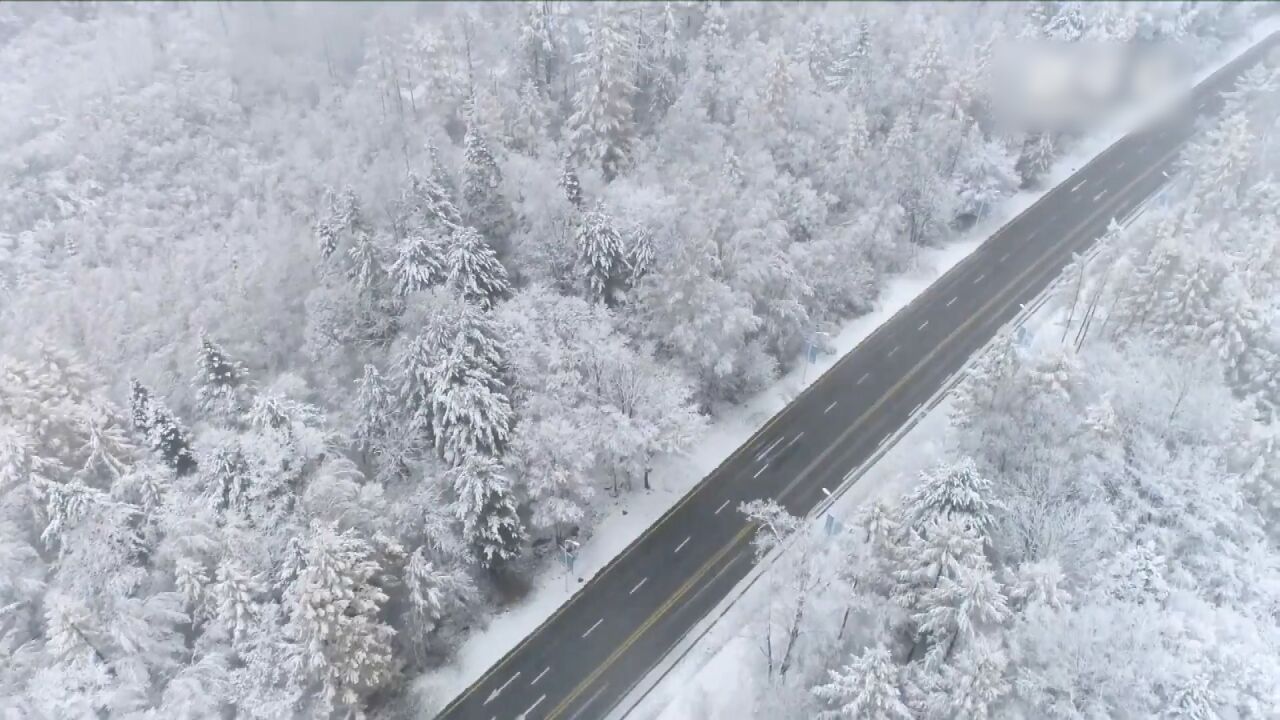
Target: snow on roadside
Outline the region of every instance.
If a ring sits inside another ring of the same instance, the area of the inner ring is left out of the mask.
[[[761,651],[752,641],[750,620],[755,608],[767,600],[769,582],[756,583],[717,621],[705,637],[693,648],[627,717],[637,720],[697,720],[726,717],[753,717],[753,701],[757,694],[754,682],[759,675],[748,671],[746,663],[760,662]],[[945,451],[950,401],[944,401],[926,414],[832,506],[831,513],[847,526],[859,508],[877,499],[892,500],[906,490],[922,471],[942,460]]]
[[[473,682],[532,631],[758,429],[853,348],[951,268],[977,249],[991,234],[1018,215],[1098,153],[1148,120],[1153,112],[1147,107],[1119,113],[1055,162],[1039,190],[1020,192],[1000,203],[988,217],[941,248],[922,250],[911,270],[886,280],[873,311],[846,322],[827,344],[831,351],[811,364],[800,363],[765,390],[715,420],[686,456],[664,458],[656,462],[651,477],[652,491],[625,494],[600,506],[601,517],[592,535],[583,542],[571,577],[556,565],[534,578],[532,590],[520,603],[492,616],[487,626],[466,638],[450,664],[423,675],[411,684],[411,691],[427,710],[438,710]],[[915,471],[891,461],[895,447],[836,505],[837,509],[887,490],[895,477],[914,477]],[[938,440],[935,418],[945,416],[946,401],[923,419],[899,446],[911,447],[909,462],[927,459],[923,447]],[[1256,26],[1251,34],[1225,49],[1219,62],[1207,66],[1194,78],[1197,83],[1272,31],[1280,29],[1279,18]],[[731,643],[723,650],[730,655],[741,650]],[[682,666],[700,655],[691,653]],[[737,697],[750,697],[749,693],[734,692]]]

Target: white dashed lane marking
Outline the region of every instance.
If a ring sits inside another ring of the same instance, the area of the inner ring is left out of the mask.
[[[588,636],[603,622],[603,617],[594,623],[582,636],[582,638],[586,638]]]
[[[980,274],[974,279],[973,284],[978,284],[984,280],[985,278],[985,273],[981,274]]]
[[[869,373],[866,373],[860,377],[855,384],[860,385],[869,378]]]
[[[638,583],[630,590],[629,595],[633,594],[641,588],[647,581],[647,577],[641,579],[639,583]]]
[[[946,304],[947,307],[949,307],[957,301],[958,297],[952,297]]]
[[[760,468],[753,476],[753,478],[758,478],[760,474],[762,474],[768,467],[768,463],[764,463],[766,464]]]
[[[1069,190],[1070,194],[1075,192],[1087,183],[1088,179],[1085,179],[1081,181]]]
[[[691,536],[687,537],[675,548],[674,553],[679,553],[682,548],[691,540]]]
[[[824,409],[824,414],[826,414],[838,404],[838,401],[834,401]]]
[[[729,504],[730,500],[726,500],[717,508],[713,514],[717,515]]]
[[[926,328],[930,321],[926,320],[918,327],[918,331],[922,331]]]
[[[774,447],[783,440],[783,437],[779,437],[772,443],[758,454],[754,460],[759,461],[765,457],[768,453],[772,451]]]
[[[1104,190],[1101,192],[1093,198],[1093,202],[1096,202],[1106,195],[1107,192],[1108,191]]]
[[[540,704],[545,700],[546,696],[545,694],[537,699],[527,710],[522,713],[521,717],[526,717]]]
[[[544,676],[548,673],[550,669],[549,665],[535,677],[530,683],[531,686],[535,684]]]

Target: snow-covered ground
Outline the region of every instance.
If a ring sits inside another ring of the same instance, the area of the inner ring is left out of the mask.
[[[738,407],[721,415],[692,446],[689,455],[663,458],[653,466],[650,492],[630,493],[611,500],[591,537],[583,542],[571,577],[562,571],[541,573],[523,601],[492,617],[487,626],[464,641],[451,663],[414,681],[412,692],[429,705],[442,706],[472,683],[533,630],[759,428],[853,348],[951,268],[977,249],[992,234],[1097,155],[1164,108],[1148,106],[1122,111],[1056,161],[1039,190],[1021,192],[1003,201],[988,217],[943,247],[921,251],[912,269],[887,281],[872,312],[846,322],[831,338],[830,352],[808,365],[800,364],[769,387]],[[689,654],[637,710],[639,718],[653,717],[670,703],[665,719],[731,716],[734,708],[717,706],[714,713],[705,713],[706,688],[735,687],[746,643],[729,632],[717,639],[714,629],[699,649]],[[937,456],[945,427],[946,401],[924,416],[907,435],[909,452],[892,449],[831,509],[840,517],[872,497],[893,497]],[[1218,60],[1208,65],[1194,77],[1197,83],[1262,38],[1280,28],[1280,19],[1257,25],[1251,35],[1225,49]],[[724,702],[746,701],[750,692],[720,694]]]

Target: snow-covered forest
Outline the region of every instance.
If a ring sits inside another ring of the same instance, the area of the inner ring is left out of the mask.
[[[1118,3],[850,6],[712,3],[368,5],[214,3],[0,5],[0,689],[0,706],[18,717],[319,717],[395,711],[404,679],[446,663],[459,638],[521,592],[549,562],[535,549],[568,532],[589,536],[601,497],[643,492],[654,457],[682,452],[718,412],[770,384],[817,330],[869,310],[884,280],[1040,175],[1076,137],[1023,127],[998,113],[987,80],[995,47],[1026,39],[1174,48],[1193,66],[1244,29],[1258,6]],[[777,712],[856,705],[858,678],[884,678],[877,697],[922,708],[962,683],[989,682],[1011,706],[1106,715],[1119,702],[1136,717],[1174,696],[1188,707],[1274,708],[1276,583],[1274,513],[1280,443],[1261,415],[1276,395],[1276,187],[1259,182],[1273,163],[1275,106],[1251,103],[1269,80],[1262,76],[1189,160],[1194,204],[1120,244],[1110,281],[1085,273],[1093,323],[1077,350],[1027,362],[994,355],[956,427],[965,464],[939,471],[939,488],[978,483],[967,525],[936,492],[875,516],[871,545],[848,564],[849,629],[794,657],[805,680],[778,682]]]
[[[836,537],[808,531],[770,502],[755,502],[742,509],[765,523],[757,543],[764,552],[782,538],[793,540],[788,562],[778,563],[748,633],[754,649],[745,669],[755,680],[758,718],[1270,718],[1280,712],[1280,264],[1280,145],[1275,138],[1280,107],[1280,68],[1260,65],[1247,72],[1227,96],[1226,107],[1183,152],[1175,184],[1128,230],[1113,225],[1094,258],[1078,258],[1055,288],[1032,346],[1007,337],[986,351],[959,387],[949,417],[946,461],[928,470],[898,499],[865,507],[856,525]]]

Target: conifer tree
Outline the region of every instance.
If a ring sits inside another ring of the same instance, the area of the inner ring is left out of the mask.
[[[191,442],[189,432],[159,399],[154,397],[148,388],[135,379],[131,383],[131,413],[134,427],[145,437],[149,446],[180,476],[195,469],[196,463],[190,448]]]
[[[447,280],[467,301],[487,310],[509,293],[510,286],[506,270],[489,243],[474,229],[467,227],[457,232],[453,237],[446,258]]]
[[[247,372],[243,365],[228,355],[223,348],[212,340],[208,335],[201,334],[195,381],[198,405],[202,409],[223,420],[233,420],[245,409],[244,402],[247,389]]]
[[[388,596],[373,580],[382,571],[370,545],[352,530],[340,532],[333,526],[313,522],[305,547],[301,572],[288,588],[289,633],[300,648],[299,660],[308,677],[318,684],[322,701],[322,710],[358,710],[364,695],[378,688],[391,678],[393,667],[390,642],[395,632],[379,618]]]
[[[489,569],[494,569],[519,556],[524,539],[524,529],[518,516],[510,482],[505,475],[502,467],[495,459],[480,453],[468,453],[451,472],[451,479],[454,490],[456,515],[463,526],[463,534],[480,566]]]
[[[475,118],[472,114],[468,120],[468,127],[465,137],[465,163],[462,196],[467,207],[469,222],[492,241],[504,241],[511,228],[513,220],[510,206],[502,191],[502,175],[484,137],[476,125]],[[477,112],[473,107],[471,113]]]
[[[583,200],[579,178],[573,164],[571,154],[566,154],[563,161],[560,177],[558,182],[570,203],[576,208],[582,208]]]
[[[632,71],[631,45],[621,25],[621,13],[601,6],[590,24],[585,38],[586,48],[575,60],[578,65],[578,91],[573,100],[575,112],[568,122],[574,148],[585,160],[598,165],[607,180],[611,180],[626,168],[630,161],[633,129],[631,97],[634,92]]]
[[[588,297],[611,305],[616,303],[627,268],[625,254],[620,235],[612,218],[601,203],[583,214],[576,230],[579,272],[585,284]]]

